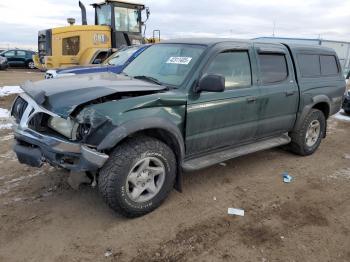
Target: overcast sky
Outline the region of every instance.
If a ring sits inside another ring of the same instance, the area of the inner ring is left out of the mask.
[[[162,38],[187,37],[214,37],[252,38],[262,36],[272,36],[275,22],[275,35],[281,37],[316,38],[350,41],[350,0],[291,0],[287,1],[281,0],[216,0],[212,1],[198,0],[144,0],[143,2],[151,9],[151,15],[147,25],[147,34],[151,35],[153,29],[161,29]],[[11,1],[0,0],[0,47],[21,47],[36,48],[37,42],[37,31],[44,29],[67,25],[66,18],[71,17],[75,18],[80,25],[80,10],[78,6],[78,0],[21,0]],[[93,8],[89,4],[103,1],[82,0],[88,10],[88,24],[94,24]]]

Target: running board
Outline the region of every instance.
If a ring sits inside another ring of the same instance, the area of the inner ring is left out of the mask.
[[[231,148],[221,151],[217,152],[207,155],[185,161],[182,165],[183,171],[192,171],[202,169],[219,163],[234,158],[256,152],[276,147],[290,143],[291,139],[286,133],[281,136],[263,140],[250,144],[244,145],[239,147]]]

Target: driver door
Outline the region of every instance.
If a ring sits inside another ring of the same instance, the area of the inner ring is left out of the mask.
[[[258,106],[257,101],[259,94],[259,89],[255,77],[252,73],[256,70],[256,66],[252,47],[248,44],[232,45],[225,44],[211,58],[205,68],[202,75],[209,74],[219,74],[225,77],[225,92],[202,92],[196,95],[192,90],[188,101],[187,112],[186,139],[186,154],[190,156],[217,149],[217,148],[237,145],[245,143],[256,138],[258,120]]]

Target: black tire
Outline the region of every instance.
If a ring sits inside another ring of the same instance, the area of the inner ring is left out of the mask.
[[[320,145],[321,141],[325,134],[326,128],[326,120],[324,115],[322,111],[313,108],[305,118],[299,130],[296,132],[291,133],[291,136],[292,140],[290,146],[291,151],[299,155],[304,156],[310,155],[314,153]],[[320,132],[316,142],[313,146],[308,146],[306,143],[306,137],[307,131],[310,125],[314,120],[318,120],[320,124]]]
[[[144,215],[159,207],[173,188],[176,176],[176,159],[172,150],[164,143],[159,140],[149,137],[141,136],[126,140],[115,148],[112,152],[109,159],[102,168],[99,174],[98,183],[99,190],[107,204],[115,211],[127,217],[136,217]],[[126,191],[126,183],[128,175],[135,163],[145,157],[155,157],[163,163],[165,170],[165,178],[160,190],[153,198],[148,201],[140,203],[132,200],[128,195]]]
[[[344,111],[346,114],[350,115],[350,110],[344,110]]]
[[[27,68],[31,69],[35,69],[35,66],[33,61],[28,61],[26,65],[27,67]]]

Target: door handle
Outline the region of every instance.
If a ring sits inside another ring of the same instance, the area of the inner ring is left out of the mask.
[[[248,103],[251,103],[256,101],[258,99],[255,97],[249,97],[246,99]]]
[[[295,91],[287,91],[285,92],[286,96],[291,96],[295,94]]]

